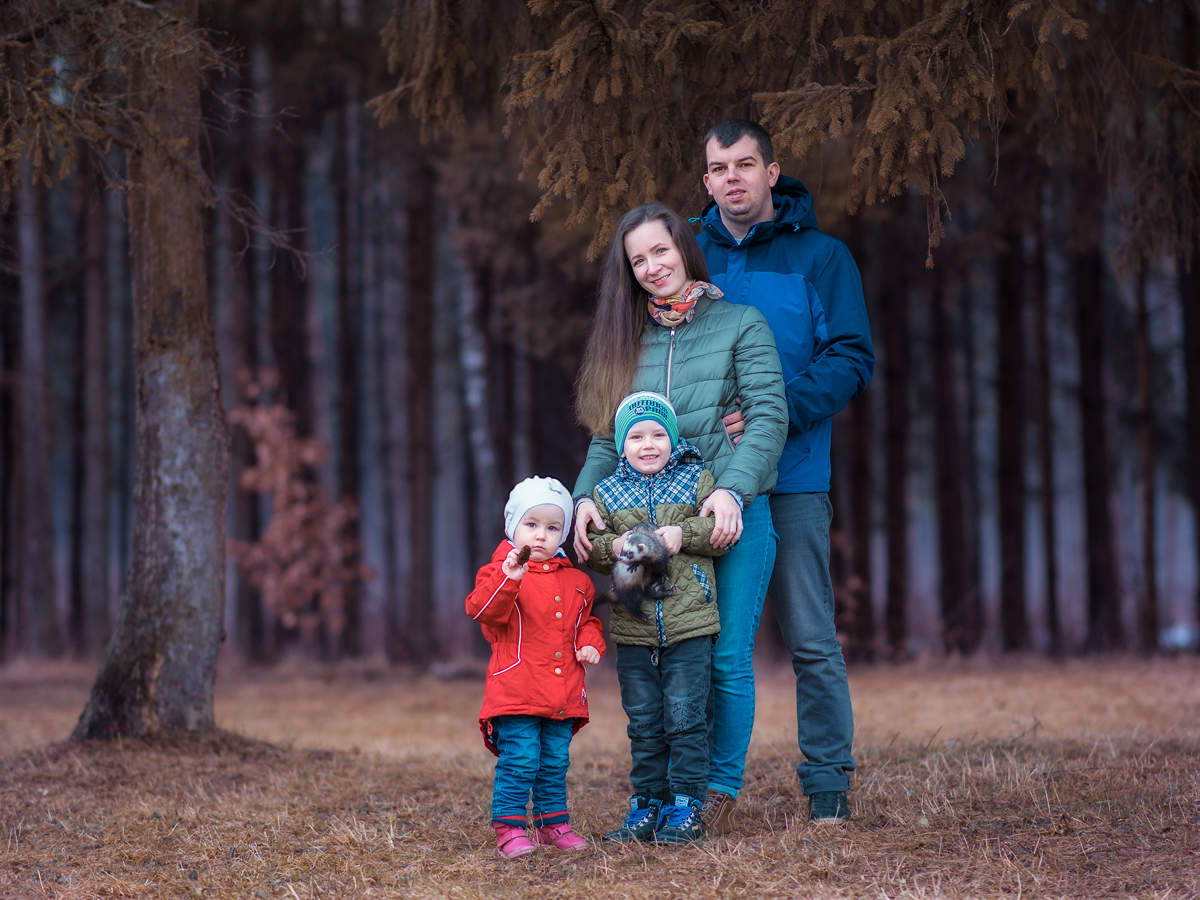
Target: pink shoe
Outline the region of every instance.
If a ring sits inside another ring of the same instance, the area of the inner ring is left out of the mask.
[[[536,828],[535,843],[543,845],[550,845],[563,850],[580,850],[588,847],[588,841],[574,832],[569,823],[565,822],[553,825]]]
[[[529,839],[524,828],[494,821],[493,825],[496,834],[498,851],[501,856],[508,859],[518,859],[527,856],[535,851],[535,845]]]

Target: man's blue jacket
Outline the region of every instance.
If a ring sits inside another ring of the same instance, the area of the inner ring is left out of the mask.
[[[711,280],[723,290],[727,301],[754,306],[761,310],[773,331],[780,356],[789,412],[789,433],[778,467],[777,493],[826,492],[830,487],[831,418],[864,389],[874,370],[874,354],[859,272],[851,253],[841,241],[818,230],[810,193],[802,182],[782,175],[773,189],[775,219],[755,224],[740,243],[726,229],[715,202],[706,205],[697,237],[709,265]]]

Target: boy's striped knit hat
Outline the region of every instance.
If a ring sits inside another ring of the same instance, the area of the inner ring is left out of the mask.
[[[631,394],[624,398],[618,406],[614,420],[614,439],[618,456],[622,455],[625,440],[629,431],[636,423],[649,420],[657,422],[665,428],[670,439],[672,450],[679,443],[679,435],[676,414],[669,400],[660,394],[649,391],[639,391]]]

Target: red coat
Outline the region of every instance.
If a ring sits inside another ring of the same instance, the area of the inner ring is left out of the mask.
[[[594,595],[593,583],[562,554],[542,562],[530,561],[528,571],[518,583],[505,576],[500,565],[514,546],[507,538],[495,549],[491,561],[478,571],[474,590],[466,597],[466,613],[478,622],[492,649],[479,721],[488,748],[497,754],[489,721],[499,715],[528,715],[559,719],[573,719],[575,732],[589,719],[583,664],[575,658],[576,648],[591,645],[603,655],[605,648],[600,621],[591,614]]]

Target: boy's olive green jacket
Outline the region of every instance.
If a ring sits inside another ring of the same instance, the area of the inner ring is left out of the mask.
[[[646,646],[669,646],[689,638],[718,634],[720,627],[712,557],[725,553],[710,544],[715,518],[698,516],[699,508],[714,488],[713,476],[704,466],[695,447],[681,439],[663,470],[653,475],[640,474],[622,457],[615,473],[599,482],[592,496],[607,527],[603,532],[589,531],[592,546],[587,565],[601,573],[610,573],[616,561],[613,551],[614,539],[642,522],[654,526],[679,525],[683,532],[680,552],[669,558],[665,581],[674,588],[665,598],[642,601],[643,620],[636,619],[622,604],[614,602],[609,624],[611,637],[616,644]]]

